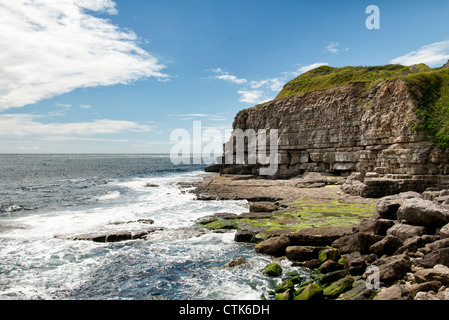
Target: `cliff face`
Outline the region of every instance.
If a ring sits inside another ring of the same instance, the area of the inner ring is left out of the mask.
[[[239,129],[278,129],[278,170],[274,177],[279,178],[287,178],[307,172],[323,172],[344,175],[354,173],[346,186],[346,191],[364,196],[380,196],[397,192],[410,190],[423,191],[428,187],[443,183],[439,176],[449,174],[449,160],[448,153],[434,147],[434,143],[425,141],[426,132],[414,130],[414,125],[419,121],[415,111],[417,103],[406,83],[400,79],[391,81],[385,81],[366,89],[365,83],[349,83],[342,86],[277,99],[240,112],[236,116],[233,126],[234,130]],[[221,168],[221,173],[248,173],[257,174],[257,165],[226,165]],[[373,187],[367,189],[370,180],[378,179],[377,190],[373,191]],[[381,181],[392,180],[390,184],[381,186]]]

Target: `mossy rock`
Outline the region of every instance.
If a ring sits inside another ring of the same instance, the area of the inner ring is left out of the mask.
[[[339,295],[351,289],[354,281],[354,279],[349,275],[345,277],[335,282],[334,282],[323,290],[323,294],[325,297],[333,299],[338,298]]]
[[[293,289],[288,289],[287,291],[280,293],[276,294],[274,300],[292,300],[294,297],[294,293]]]
[[[317,284],[312,283],[304,287],[302,291],[293,299],[296,300],[313,300],[322,298],[323,294],[323,288],[322,288]]]
[[[275,263],[270,263],[263,269],[263,273],[269,276],[273,277],[277,277],[282,275],[282,268],[279,264]]]
[[[329,249],[325,249],[319,252],[318,256],[318,260],[322,263],[323,263],[328,260],[332,260],[336,262],[341,258],[341,254],[339,250],[334,248],[327,248]]]
[[[289,289],[293,289],[294,287],[294,283],[289,279],[285,280],[275,289],[276,294],[277,293],[281,293],[287,291]]]

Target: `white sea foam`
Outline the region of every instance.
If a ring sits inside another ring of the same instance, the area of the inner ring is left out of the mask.
[[[112,181],[110,187],[120,189],[100,197],[101,201],[90,204],[55,210],[41,210],[14,217],[3,217],[2,222],[28,227],[19,229],[10,229],[0,234],[0,255],[2,262],[0,269],[0,299],[55,299],[59,298],[78,299],[138,299],[156,297],[175,299],[258,299],[262,291],[269,286],[271,280],[261,274],[260,270],[267,261],[267,257],[255,255],[251,246],[234,243],[234,233],[195,232],[191,229],[198,218],[218,212],[242,213],[248,210],[247,201],[196,201],[194,195],[184,191],[176,182],[199,180],[205,174],[187,173],[145,178],[133,178],[127,181]],[[65,240],[70,235],[127,228],[146,228],[154,226],[162,227],[165,231],[153,234],[148,241],[137,241],[101,244],[88,241]],[[233,258],[242,255],[249,260],[249,266],[231,271],[216,268]],[[154,219],[154,225],[139,224],[138,219]],[[149,183],[158,187],[145,187]]]

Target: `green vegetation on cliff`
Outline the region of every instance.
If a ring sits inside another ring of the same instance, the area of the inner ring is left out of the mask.
[[[429,141],[434,142],[436,147],[446,151],[449,147],[449,68],[442,69],[440,68],[427,72],[423,72],[407,76],[405,80],[409,87],[411,92],[417,103],[416,113],[419,119],[419,123],[414,127],[418,130],[425,130],[430,136]]]

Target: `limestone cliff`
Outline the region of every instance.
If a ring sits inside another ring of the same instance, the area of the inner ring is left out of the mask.
[[[275,178],[288,178],[308,172],[320,172],[346,176],[354,173],[344,187],[347,192],[374,197],[409,190],[423,191],[429,187],[442,185],[447,186],[445,175],[449,174],[449,152],[435,147],[435,143],[429,140],[429,131],[417,130],[420,120],[416,112],[418,101],[407,79],[396,77],[368,84],[364,81],[349,81],[344,84],[320,90],[314,90],[299,94],[287,95],[240,112],[236,115],[233,126],[234,130],[261,129],[278,129],[278,141],[279,163]],[[221,173],[257,174],[258,165],[242,165],[228,164],[221,167]],[[293,84],[287,84],[284,88],[291,89]]]

